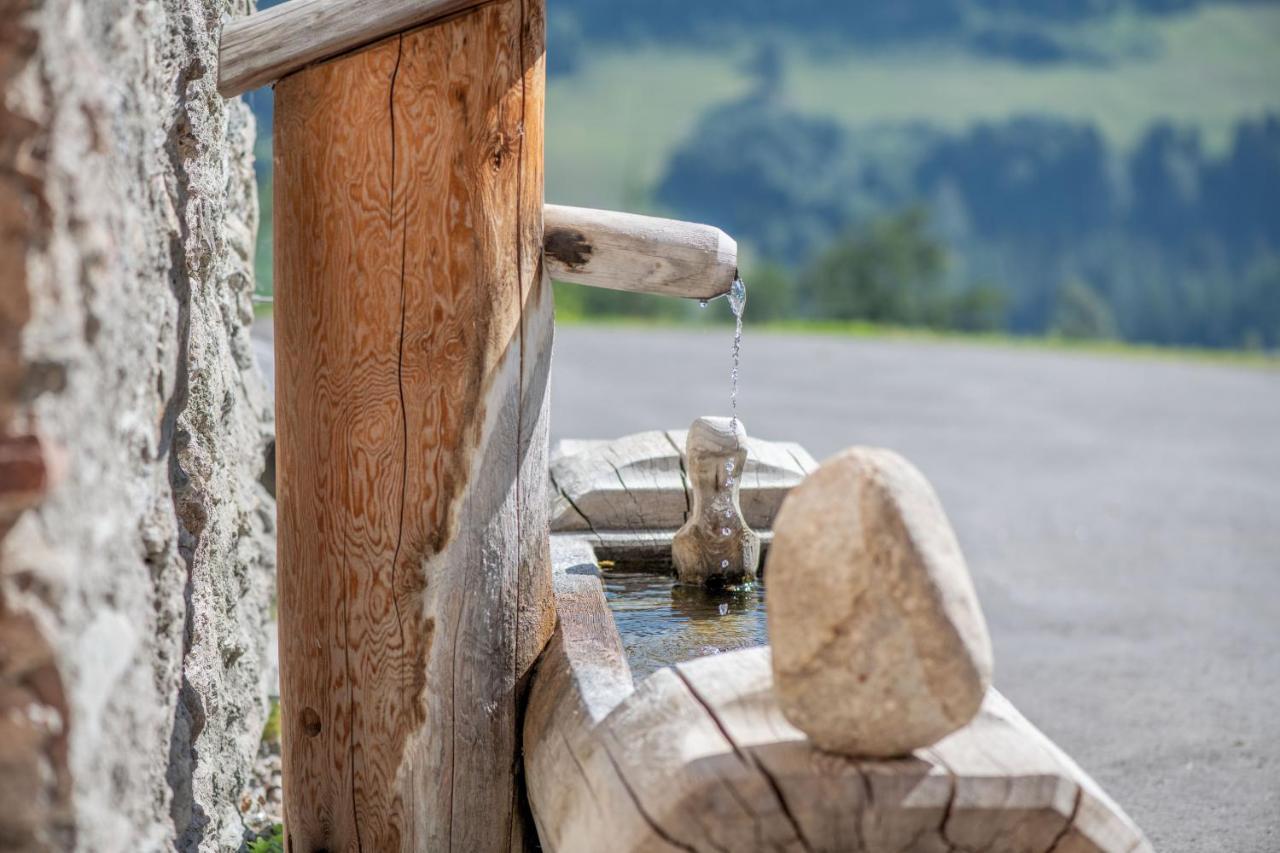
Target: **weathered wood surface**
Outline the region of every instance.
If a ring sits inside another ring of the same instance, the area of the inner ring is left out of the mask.
[[[546,207],[545,251],[550,274],[555,280],[625,291],[709,300],[728,292],[738,272],[737,243],[717,227],[617,212],[550,205]]]
[[[219,49],[218,88],[221,95],[228,98],[274,82],[309,65],[344,54],[385,38],[482,4],[485,0],[370,0],[361,3],[347,0],[290,0],[270,9],[229,20],[224,24]]]
[[[932,747],[897,760],[860,761],[818,751],[780,713],[773,693],[767,647],[704,658],[656,672],[628,694],[629,676],[590,553],[582,541],[555,538],[556,592],[562,623],[537,668],[525,723],[525,764],[532,810],[544,848],[551,851],[746,851],[750,850],[895,851],[1107,851],[1113,853],[1151,850],[1140,831],[1098,786],[993,689],[975,721]]]
[[[610,441],[563,440],[551,451],[551,529],[556,532],[581,534],[598,547],[602,555],[622,555],[632,559],[667,560],[673,535],[687,520],[693,503],[686,472],[685,447],[688,432],[684,430],[643,432]],[[740,483],[740,504],[745,521],[768,542],[773,518],[786,493],[818,465],[799,444],[747,438],[748,459]]]
[[[634,691],[630,669],[603,592],[596,560],[591,546],[579,538],[558,536],[551,539],[558,626],[537,666],[526,709],[524,735],[526,745],[524,771],[530,786],[531,803],[536,795],[535,818],[543,846],[553,850],[561,828],[582,834],[583,850],[594,844],[601,850],[641,849],[636,843],[652,835],[649,822],[626,791],[612,757],[595,731],[610,712]],[[607,779],[597,794],[582,788],[584,779]]]
[[[501,0],[281,79],[276,92],[276,324],[280,627],[285,808],[290,850],[497,850],[521,847],[517,694],[553,627],[546,511],[547,377],[550,357],[551,293],[541,262],[543,56],[544,18],[541,0]]]
[[[761,553],[759,536],[743,519],[740,504],[740,487],[747,456],[747,435],[743,421],[733,417],[705,416],[695,420],[688,431],[684,457],[684,470],[692,499],[688,520],[672,537],[671,554],[677,576],[682,585],[723,586],[753,581],[757,578]]]

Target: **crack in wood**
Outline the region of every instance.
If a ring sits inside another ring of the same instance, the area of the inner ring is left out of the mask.
[[[593,787],[590,783],[590,777],[564,731],[560,729],[559,734],[564,746],[566,753],[571,759],[584,779],[588,783],[586,789],[593,802],[596,804],[599,810],[601,805]],[[600,813],[604,815],[602,808]]]
[[[573,510],[587,525],[592,533],[599,537],[599,533],[594,526],[590,518],[578,507],[576,503],[569,495],[566,490],[561,487],[556,479],[553,470],[549,474],[549,480],[558,493],[569,505]]]
[[[516,272],[518,292],[518,373],[516,385],[515,486],[514,492],[515,510],[515,630],[512,642],[511,675],[513,692],[519,679],[519,667],[522,631],[524,527],[522,513],[522,448],[524,437],[525,355],[525,296],[526,292],[523,231],[525,121],[527,116],[527,70],[523,65],[526,56],[527,0],[521,0],[518,45],[522,71],[520,79],[520,129],[516,155],[516,195],[514,240],[516,247]],[[522,752],[522,712],[518,698],[513,696],[512,723],[513,756],[517,762]],[[516,798],[524,793],[518,768],[513,768],[512,801],[507,814],[507,837],[512,840],[516,827]]]
[[[954,843],[948,834],[948,826],[952,818],[955,802],[957,798],[959,781],[955,772],[943,758],[931,749],[929,753],[933,760],[947,772],[950,784],[947,799],[937,831],[940,839],[947,847],[949,853],[956,853],[964,850],[961,846]]]
[[[1072,808],[1071,812],[1062,828],[1053,839],[1045,853],[1055,853],[1061,844],[1065,839],[1074,825],[1080,809],[1084,794],[1083,787],[1077,786]]]
[[[732,778],[727,778],[717,772],[716,775],[721,787],[726,790],[742,811],[750,820],[752,832],[756,842],[754,850],[764,850],[763,835],[761,821],[749,802],[733,783]],[[708,841],[718,850],[724,849],[714,839],[713,833],[718,826],[723,826],[723,817],[717,812],[713,812],[708,822],[708,815],[704,812],[700,812],[696,815],[697,822],[701,827]]]
[[[680,472],[684,493],[686,507],[683,521],[687,522],[692,513],[691,489],[683,452],[673,439],[668,431],[663,431],[663,436],[676,452],[676,459]]]
[[[753,754],[744,751],[736,742],[726,726],[713,707],[700,693],[678,665],[673,669],[697,703],[701,705],[723,737],[728,742],[734,753],[744,765],[755,769],[766,782],[796,837],[807,852],[814,849],[809,842],[789,804],[786,800],[777,781],[758,758]]]
[[[635,507],[636,511],[634,514],[630,514],[627,518],[636,520],[632,526],[632,532],[640,532],[644,530],[642,519],[644,515],[643,505],[628,486],[616,464],[611,460],[605,459],[606,462],[614,472],[617,479],[627,497]],[[642,525],[638,527],[635,525]]]
[[[854,831],[861,851],[868,851],[869,849],[866,839],[866,831],[864,823],[868,811],[872,810],[874,805],[874,795],[870,780],[861,762],[849,758],[848,763],[852,767],[859,778],[864,792],[864,801],[854,824]]]
[[[627,497],[635,508],[635,512],[627,515],[628,519],[635,521],[630,527],[630,532],[635,535],[648,534],[647,538],[652,547],[661,548],[662,544],[656,538],[653,530],[644,524],[645,512],[643,503],[629,487],[623,477],[620,470],[612,460],[605,457],[604,460],[614,472],[617,479]]]
[[[398,568],[403,542],[408,483],[409,449],[409,426],[404,384],[404,351],[406,328],[406,286],[407,226],[406,217],[400,217],[401,243],[399,278],[400,296],[400,317],[396,369],[397,388],[401,418],[401,476],[396,541],[390,567],[390,581],[391,597],[401,649],[405,647],[405,636],[403,620],[399,604]],[[396,207],[397,161],[395,92],[404,50],[404,38],[402,33],[398,38],[396,59],[390,79],[388,99],[390,131],[390,230],[394,233],[397,216]],[[355,819],[357,848],[363,851],[357,812]],[[401,679],[400,690],[402,703],[404,700],[404,685]],[[415,805],[411,804],[410,815],[414,813]]]
[[[671,846],[689,853],[698,853],[694,848],[677,840],[666,831],[645,809],[619,763],[606,744],[603,750],[618,776],[620,782],[642,818],[650,827],[658,837]]]
[[[788,455],[796,465],[798,470],[802,473],[803,476],[807,476],[812,470],[809,464],[800,459],[791,448],[785,448]]]

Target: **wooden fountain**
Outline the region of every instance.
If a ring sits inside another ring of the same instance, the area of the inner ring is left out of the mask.
[[[972,723],[934,745],[895,760],[858,760],[820,751],[782,715],[774,692],[768,648],[753,648],[676,664],[635,684],[602,587],[599,559],[658,564],[687,511],[688,484],[676,475],[684,466],[681,432],[640,434],[611,442],[562,442],[552,453],[553,509],[552,557],[557,628],[537,668],[524,728],[525,767],[531,806],[543,847],[557,851],[742,850],[905,851],[1142,851],[1151,849],[1139,829],[1096,783],[993,688]],[[741,489],[744,515],[769,543],[772,521],[786,492],[817,466],[799,445],[751,440]],[[626,500],[643,504],[646,512],[618,511]],[[636,517],[652,519],[653,529],[636,529]]]
[[[726,293],[736,273],[736,245],[718,229],[616,213],[543,206],[544,0],[292,0],[224,25],[219,90],[227,97],[275,83],[275,289],[281,706],[287,851],[412,851],[595,850],[905,849],[1128,850],[1144,846],[1141,835],[1090,781],[995,693],[975,725],[928,751],[898,762],[854,763],[817,753],[780,718],[770,700],[766,649],[681,664],[633,686],[597,577],[592,549],[636,540],[660,557],[670,532],[662,512],[609,527],[563,528],[564,506],[549,503],[548,390],[553,334],[551,279],[704,300]],[[675,481],[655,469],[654,500],[679,504]],[[771,477],[761,448],[758,487]],[[578,471],[588,484],[598,478],[590,463]],[[578,509],[599,500],[579,488]],[[805,468],[791,448],[773,450]],[[557,501],[579,487],[560,482]]]

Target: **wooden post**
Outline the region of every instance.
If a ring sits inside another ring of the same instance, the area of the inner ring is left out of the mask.
[[[276,85],[275,202],[280,634],[285,813],[289,851],[484,851],[521,848],[523,795],[518,780],[521,688],[553,627],[547,530],[547,397],[552,331],[552,297],[542,264],[544,44],[544,0],[497,0],[288,75]]]

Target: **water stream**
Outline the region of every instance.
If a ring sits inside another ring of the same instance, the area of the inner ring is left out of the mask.
[[[735,332],[733,342],[730,381],[731,387],[730,396],[732,423],[735,428],[737,424],[737,402],[741,345],[743,332],[743,316],[747,299],[747,292],[745,284],[740,277],[735,277],[728,294],[728,298],[735,320]]]
[[[636,681],[663,666],[703,656],[768,643],[762,582],[715,590],[677,584],[673,566],[666,573],[638,572],[616,569],[603,572],[605,592]],[[745,283],[736,276],[726,297],[735,319],[730,376],[730,403],[733,429],[738,428],[737,404],[743,324],[747,293]],[[734,533],[730,525],[734,517],[733,490],[738,475],[733,458],[725,462],[723,485],[713,499],[712,507],[726,519],[720,534],[727,537]],[[722,560],[721,569],[729,568],[729,560]],[[705,308],[708,304],[705,299],[699,303]]]
[[[743,317],[747,300],[747,287],[740,277],[736,276],[729,291],[725,295],[735,319],[735,331],[732,348],[730,383],[730,398],[732,422],[736,428],[737,422],[737,404],[740,358],[743,329]],[[705,309],[709,304],[709,300],[703,299],[699,301],[700,307]]]
[[[743,318],[747,296],[746,286],[740,277],[735,276],[728,295],[728,300],[735,319],[735,330],[732,348],[730,383],[731,425],[736,430],[738,424],[737,405],[740,359],[743,330]],[[732,503],[733,488],[736,482],[733,459],[725,461],[725,479],[722,493],[723,503],[720,508],[727,523],[734,515]],[[731,532],[730,527],[723,527],[723,536],[729,536]],[[723,560],[720,568],[728,568],[729,560]]]

